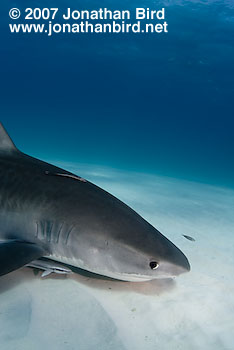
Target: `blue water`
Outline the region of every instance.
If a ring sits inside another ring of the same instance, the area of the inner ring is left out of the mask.
[[[14,1],[14,4],[2,3],[0,27],[2,41],[0,50],[1,58],[0,112],[2,121],[18,147],[27,153],[42,158],[106,165],[127,170],[134,170],[205,182],[234,188],[234,139],[233,135],[234,119],[233,97],[234,93],[234,10],[232,1],[170,1],[164,2],[169,33],[160,35],[122,35],[56,35],[49,37],[42,35],[10,35],[8,25],[9,21],[8,12],[11,6],[22,8],[33,6],[30,1]],[[77,2],[56,1],[53,5],[62,9],[67,7],[95,9],[100,6],[118,9],[127,9],[144,6],[154,9],[155,3],[147,1],[137,2],[114,1],[103,1],[99,6],[93,1]],[[39,7],[48,7],[48,2],[42,0]],[[156,7],[161,8],[163,3],[158,1]]]
[[[2,277],[0,285],[0,347],[9,350],[42,349],[114,349],[159,350],[190,349],[224,350],[233,349],[234,269],[233,250],[234,157],[234,110],[233,106],[234,86],[234,0],[214,1],[128,1],[105,0],[101,2],[72,0],[40,1],[1,2],[0,21],[0,119],[18,147],[26,153],[57,164],[84,177],[109,191],[132,207],[164,234],[185,253],[191,263],[191,272],[173,280],[161,280],[138,284],[94,279],[76,274],[72,276],[52,276],[42,279],[27,267]],[[169,33],[161,35],[56,35],[49,37],[42,35],[14,35],[9,33],[9,8],[16,7],[23,9],[29,6],[96,9],[100,6],[117,9],[131,9],[144,6],[153,9],[165,6]],[[184,239],[184,234],[194,237],[194,242]]]

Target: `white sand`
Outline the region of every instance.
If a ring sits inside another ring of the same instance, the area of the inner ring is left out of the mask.
[[[58,164],[95,182],[123,200],[135,209],[177,245],[188,257],[192,267],[191,271],[174,280],[165,280],[142,283],[131,283],[96,279],[79,275],[66,276],[50,276],[44,279],[34,276],[32,269],[25,268],[0,278],[0,349],[7,350],[67,349],[84,350],[89,349],[170,350],[181,349],[230,350],[234,349],[234,191],[185,181],[134,173],[125,173],[104,168],[95,168],[87,166],[79,166],[68,164]],[[194,237],[196,241],[192,242],[184,238],[182,234]]]

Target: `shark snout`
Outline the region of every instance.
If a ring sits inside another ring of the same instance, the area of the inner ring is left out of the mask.
[[[173,245],[170,250],[172,251],[166,255],[162,260],[160,265],[162,274],[165,273],[165,275],[173,277],[180,275],[186,272],[189,272],[191,268],[189,262],[187,258],[180,249]]]
[[[185,272],[189,272],[191,268],[190,264],[186,256],[182,253],[183,255],[183,263],[181,265],[182,273]]]
[[[151,257],[149,261],[149,269],[151,270],[151,274],[153,278],[175,277],[184,273],[190,271],[190,265],[188,260],[184,253],[176,246],[169,240],[158,231],[155,228],[151,237],[151,243],[148,247],[149,250],[151,245]]]
[[[171,270],[174,271],[174,275],[177,276],[186,272],[189,272],[191,268],[188,260],[186,256],[181,252],[183,255],[180,260],[179,263],[175,264],[174,265],[173,269]]]

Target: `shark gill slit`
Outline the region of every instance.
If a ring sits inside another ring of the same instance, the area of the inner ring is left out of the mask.
[[[37,220],[36,223],[36,232],[35,237],[38,238],[39,231],[38,222]]]
[[[46,231],[47,241],[50,242],[51,242],[51,234],[53,226],[53,222],[47,221],[47,225],[45,226],[47,226]]]
[[[68,231],[66,237],[64,241],[65,244],[67,245],[69,237],[71,233],[74,228],[75,225],[72,225],[70,229]]]
[[[40,221],[39,230],[39,238],[43,238],[42,239],[44,238],[44,225],[42,221]]]
[[[59,240],[60,236],[64,223],[63,221],[59,229],[57,236],[56,243],[59,243]]]

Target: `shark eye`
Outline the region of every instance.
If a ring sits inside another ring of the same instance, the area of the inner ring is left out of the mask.
[[[154,270],[158,268],[159,264],[155,261],[151,261],[149,265],[152,270]]]

